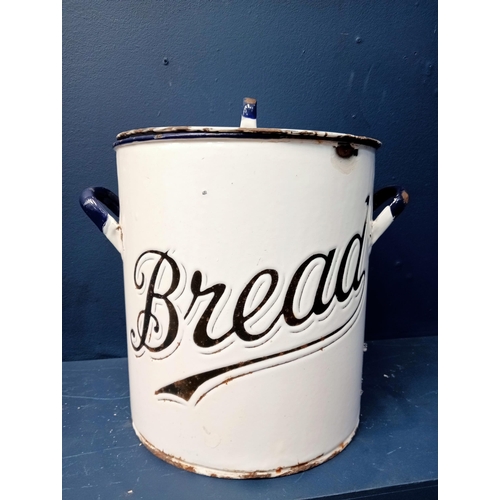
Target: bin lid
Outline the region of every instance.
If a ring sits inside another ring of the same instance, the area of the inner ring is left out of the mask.
[[[119,133],[113,146],[136,142],[155,140],[180,139],[198,139],[221,138],[248,139],[293,139],[331,141],[341,143],[366,145],[376,149],[381,146],[381,142],[375,139],[363,136],[341,133],[311,130],[266,128],[257,128],[257,101],[252,98],[245,98],[243,102],[243,108],[239,127],[182,126],[158,127],[138,128]]]

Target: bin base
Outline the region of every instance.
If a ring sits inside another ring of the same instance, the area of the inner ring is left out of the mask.
[[[213,477],[233,479],[243,479],[266,478],[285,476],[301,472],[319,465],[334,457],[342,451],[352,440],[357,430],[359,423],[359,419],[355,428],[343,443],[333,450],[323,454],[309,461],[291,466],[285,467],[279,467],[275,469],[269,470],[243,471],[239,470],[223,470],[211,468],[190,463],[161,451],[144,438],[140,432],[134,427],[135,433],[146,448],[157,457],[171,464],[184,470],[203,475]]]

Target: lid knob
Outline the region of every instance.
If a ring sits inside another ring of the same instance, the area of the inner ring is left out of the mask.
[[[256,99],[247,97],[243,101],[243,106],[241,120],[240,124],[240,128],[257,128],[257,103]]]

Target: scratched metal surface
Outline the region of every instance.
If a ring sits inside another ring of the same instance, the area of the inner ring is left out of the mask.
[[[437,498],[437,337],[371,341],[365,356],[361,422],[357,433],[351,444],[333,460],[308,471],[281,478],[249,480],[229,480],[205,477],[181,470],[156,458],[138,442],[131,425],[126,358],[67,362],[63,363],[63,452],[62,487],[63,499],[145,499],[174,498],[178,500],[201,498],[209,500],[223,499],[240,500],[288,499],[369,498],[373,495],[392,500],[402,498],[409,500]]]

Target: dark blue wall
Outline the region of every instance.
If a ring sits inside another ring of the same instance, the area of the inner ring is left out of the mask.
[[[259,126],[327,130],[371,136],[384,142],[377,154],[375,189],[391,184],[404,184],[412,198],[407,209],[374,247],[371,255],[366,334],[369,339],[437,334],[437,1],[262,1],[250,0],[226,1],[161,1],[63,0],[63,360],[126,356],[126,338],[121,257],[78,207],[79,193],[88,186],[103,185],[117,192],[115,154],[111,146],[116,133],[137,127],[179,125],[238,126],[242,98],[249,95],[259,100]]]

